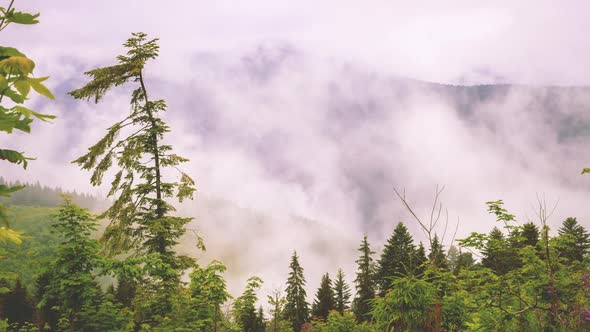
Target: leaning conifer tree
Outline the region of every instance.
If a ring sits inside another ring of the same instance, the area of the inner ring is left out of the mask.
[[[144,77],[144,69],[147,62],[156,58],[160,52],[156,39],[148,40],[145,33],[133,33],[124,45],[128,54],[117,56],[118,64],[85,72],[93,79],[82,88],[69,92],[74,98],[99,102],[111,88],[128,83],[136,86],[131,95],[131,107],[128,115],[108,128],[107,134],[89,149],[88,153],[73,161],[83,169],[92,171],[91,183],[96,186],[101,185],[105,173],[112,168],[117,168],[108,195],[114,197],[113,205],[103,213],[102,218],[108,218],[110,222],[102,238],[107,254],[131,253],[145,255],[148,259],[147,270],[152,282],[161,282],[173,286],[179,282],[181,271],[189,267],[193,262],[189,257],[176,255],[173,248],[185,231],[185,225],[192,219],[173,216],[170,214],[176,209],[166,201],[175,197],[180,202],[186,198],[192,198],[194,191],[194,181],[185,173],[180,171],[180,180],[176,182],[166,182],[162,175],[165,168],[172,168],[178,170],[178,165],[189,160],[174,153],[171,146],[163,143],[164,135],[170,131],[169,127],[159,115],[166,110],[165,100],[153,100],[149,98]]]

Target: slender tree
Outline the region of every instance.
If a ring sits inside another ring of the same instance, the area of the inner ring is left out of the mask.
[[[291,259],[289,277],[287,281],[286,296],[286,302],[284,312],[285,319],[291,322],[292,327],[294,331],[299,331],[302,325],[309,320],[309,305],[306,300],[305,281],[303,270],[299,262],[299,259],[296,252],[294,252]]]
[[[195,190],[193,181],[187,174],[180,171],[180,182],[166,182],[163,175],[166,168],[178,169],[178,165],[188,160],[174,153],[171,146],[163,143],[164,135],[171,130],[159,114],[166,110],[165,100],[150,100],[144,75],[146,63],[158,57],[159,49],[156,39],[148,40],[145,33],[134,33],[124,45],[128,50],[126,55],[117,56],[118,63],[112,66],[100,68],[85,72],[93,79],[82,88],[69,92],[74,98],[99,102],[111,88],[128,83],[134,84],[136,88],[131,94],[131,109],[128,115],[111,126],[104,137],[89,149],[88,153],[73,161],[86,170],[92,170],[91,183],[96,186],[101,185],[106,172],[117,165],[108,196],[114,196],[114,203],[101,217],[111,220],[102,238],[108,254],[118,254],[130,251],[137,255],[146,255],[150,283],[162,283],[165,288],[177,287],[182,271],[194,263],[189,257],[176,255],[173,248],[178,242],[179,237],[185,233],[185,226],[191,219],[170,215],[176,209],[166,200],[175,196],[180,202],[186,198],[191,198]],[[161,301],[167,301],[165,295]]]
[[[280,289],[275,289],[271,294],[267,296],[268,302],[271,307],[270,312],[272,319],[269,324],[269,328],[270,328],[272,332],[279,332],[281,327],[281,323],[286,322],[280,318],[283,316],[283,311],[286,304],[286,299],[282,295]]]
[[[335,307],[336,310],[342,314],[350,308],[350,303],[351,293],[350,286],[346,283],[344,274],[342,270],[343,269],[339,269],[334,283]]]
[[[376,287],[375,278],[376,268],[372,256],[374,253],[370,248],[366,235],[365,235],[359,248],[360,256],[356,261],[358,268],[355,281],[356,291],[356,295],[353,304],[353,310],[358,321],[366,321],[370,320],[370,301],[376,296]]]

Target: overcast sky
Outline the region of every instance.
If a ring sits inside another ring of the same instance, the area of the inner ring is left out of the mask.
[[[460,218],[459,238],[473,230],[487,231],[496,224],[486,213],[484,201],[502,198],[522,222],[534,217],[533,205],[538,194],[559,205],[552,224],[557,226],[565,216],[578,216],[581,222],[590,227],[590,213],[587,202],[590,179],[578,175],[581,168],[589,165],[590,93],[586,90],[547,90],[546,85],[590,86],[589,2],[581,1],[507,1],[481,2],[469,1],[424,2],[372,1],[112,1],[18,1],[15,5],[41,12],[39,26],[11,26],[2,32],[3,44],[16,47],[37,62],[36,75],[52,77],[47,82],[57,96],[55,103],[32,99],[30,107],[59,115],[54,124],[36,124],[31,135],[0,136],[0,145],[22,150],[38,158],[27,171],[2,163],[0,175],[91,192],[106,192],[105,188],[92,188],[88,183],[89,175],[69,163],[103,135],[105,129],[129,109],[126,89],[117,89],[99,105],[71,100],[65,93],[84,84],[83,71],[112,63],[132,31],[142,31],[160,39],[161,57],[145,69],[151,94],[166,99],[170,107],[165,117],[174,131],[167,139],[192,162],[185,168],[196,178],[199,191],[205,195],[224,198],[240,206],[266,213],[279,222],[289,223],[288,215],[302,216],[346,232],[346,246],[353,251],[365,232],[380,246],[398,221],[405,221],[418,239],[422,235],[393,193],[392,186],[407,188],[408,196],[420,215],[427,216],[436,184],[446,185],[443,201],[453,222]],[[431,88],[414,84],[411,80],[456,84],[529,84],[538,89],[512,89],[477,104],[459,92],[433,93]],[[306,241],[293,240],[289,229],[278,227],[273,235],[280,252],[285,269],[292,249],[300,250],[319,279],[320,267],[331,266],[329,261],[314,259]],[[469,116],[452,102],[466,98]],[[347,275],[354,273],[354,259],[348,260]],[[209,223],[204,208],[199,220]],[[224,234],[209,234],[211,241]],[[252,272],[261,270],[254,263]]]

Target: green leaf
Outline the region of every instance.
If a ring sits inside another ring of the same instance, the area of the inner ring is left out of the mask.
[[[46,122],[50,122],[49,120],[55,119],[57,117],[54,115],[44,114],[38,113],[25,107],[20,106],[16,106],[12,108],[12,109],[20,113],[26,117],[29,118],[32,116],[42,121]]]
[[[0,69],[7,73],[11,72],[15,74],[27,75],[33,72],[35,66],[34,62],[30,59],[26,57],[22,56],[12,56],[7,58],[0,61]]]
[[[14,102],[18,104],[20,104],[24,102],[25,98],[15,91],[11,89],[9,89],[4,91],[4,96],[6,96],[9,98]]]
[[[0,91],[2,91],[8,88],[8,82],[6,78],[2,75],[0,75]]]
[[[582,174],[586,174],[590,173],[590,168],[584,168],[581,173]]]
[[[17,12],[11,11],[7,17],[7,22],[19,24],[23,24],[27,25],[36,24],[40,22],[36,19],[40,16],[40,13],[34,14],[27,13],[21,12]]]
[[[45,81],[48,77],[43,77],[41,78],[28,78],[28,82],[29,82],[31,87],[38,93],[50,99],[54,100],[55,98],[54,96],[46,86],[41,83],[41,82]]]
[[[0,60],[2,60],[9,57],[16,56],[25,57],[27,56],[16,49],[11,47],[1,47],[0,45]]]
[[[28,164],[28,160],[32,160],[36,159],[34,158],[25,157],[23,154],[13,150],[1,149],[0,150],[0,160],[5,160],[12,163],[17,164],[22,164],[25,170]]]
[[[25,79],[20,79],[14,82],[14,86],[21,95],[25,98],[26,98],[30,90],[31,86],[29,82]]]

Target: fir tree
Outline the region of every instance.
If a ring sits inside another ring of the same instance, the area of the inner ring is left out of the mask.
[[[523,244],[525,246],[529,245],[533,247],[536,247],[540,239],[540,234],[539,229],[534,223],[530,222],[528,223],[523,224],[520,234],[522,238]]]
[[[576,218],[569,217],[564,221],[558,231],[559,237],[562,243],[560,246],[559,251],[560,256],[566,258],[569,262],[578,261],[582,261],[589,251],[590,249],[590,235],[584,227],[578,223]]]
[[[414,253],[414,257],[413,259],[415,267],[414,272],[414,276],[419,276],[423,274],[425,269],[425,265],[428,260],[427,256],[426,258],[426,253],[425,248],[422,242],[420,242],[417,248]]]
[[[306,300],[305,281],[302,268],[299,262],[298,257],[296,252],[294,252],[291,259],[289,277],[287,281],[286,296],[286,301],[284,312],[284,316],[286,320],[290,321],[294,331],[299,331],[301,327],[309,318],[309,305]]]
[[[264,317],[264,312],[262,306],[259,306],[256,316],[256,321],[255,332],[265,332],[266,328],[266,321]]]
[[[345,277],[342,269],[339,269],[334,283],[335,307],[336,310],[342,314],[350,308],[350,303],[351,291],[349,285],[345,281]]]
[[[64,203],[56,216],[57,221],[53,225],[55,231],[64,237],[58,248],[55,260],[49,265],[48,269],[51,279],[45,288],[46,292],[42,297],[41,306],[58,299],[60,315],[67,320],[70,331],[85,330],[78,325],[79,314],[98,296],[97,289],[97,284],[93,276],[93,271],[97,268],[100,258],[98,254],[99,247],[97,241],[90,238],[92,233],[95,229],[96,223],[94,217],[85,210],[72,203],[70,197],[64,196]]]
[[[435,267],[446,269],[448,268],[447,258],[446,258],[442,244],[440,243],[437,235],[435,235],[432,241],[431,250],[429,254],[429,259]]]
[[[405,225],[400,222],[395,228],[384,249],[378,264],[378,269],[377,273],[379,290],[383,296],[390,287],[392,281],[391,277],[398,277],[413,274],[415,269],[415,247],[413,239]]]
[[[507,242],[502,232],[495,226],[489,234],[487,242],[483,251],[482,265],[493,270],[499,274],[504,274],[510,270],[510,267],[508,263],[508,254],[509,254]]]
[[[332,288],[332,282],[330,278],[328,273],[322,276],[322,277],[320,286],[316,294],[316,298],[313,304],[312,308],[312,313],[314,317],[324,320],[326,319],[330,311],[335,309],[335,296],[334,292]]]
[[[6,312],[6,318],[9,323],[19,326],[23,325],[27,322],[33,322],[33,306],[27,295],[26,289],[22,285],[20,279],[17,279],[14,287],[8,294],[2,295]]]
[[[358,268],[355,281],[356,291],[356,295],[353,304],[353,310],[358,321],[366,321],[370,319],[370,306],[369,301],[373,299],[376,295],[375,272],[376,268],[372,256],[374,253],[370,248],[366,235],[365,235],[359,248],[360,256],[356,261]]]

